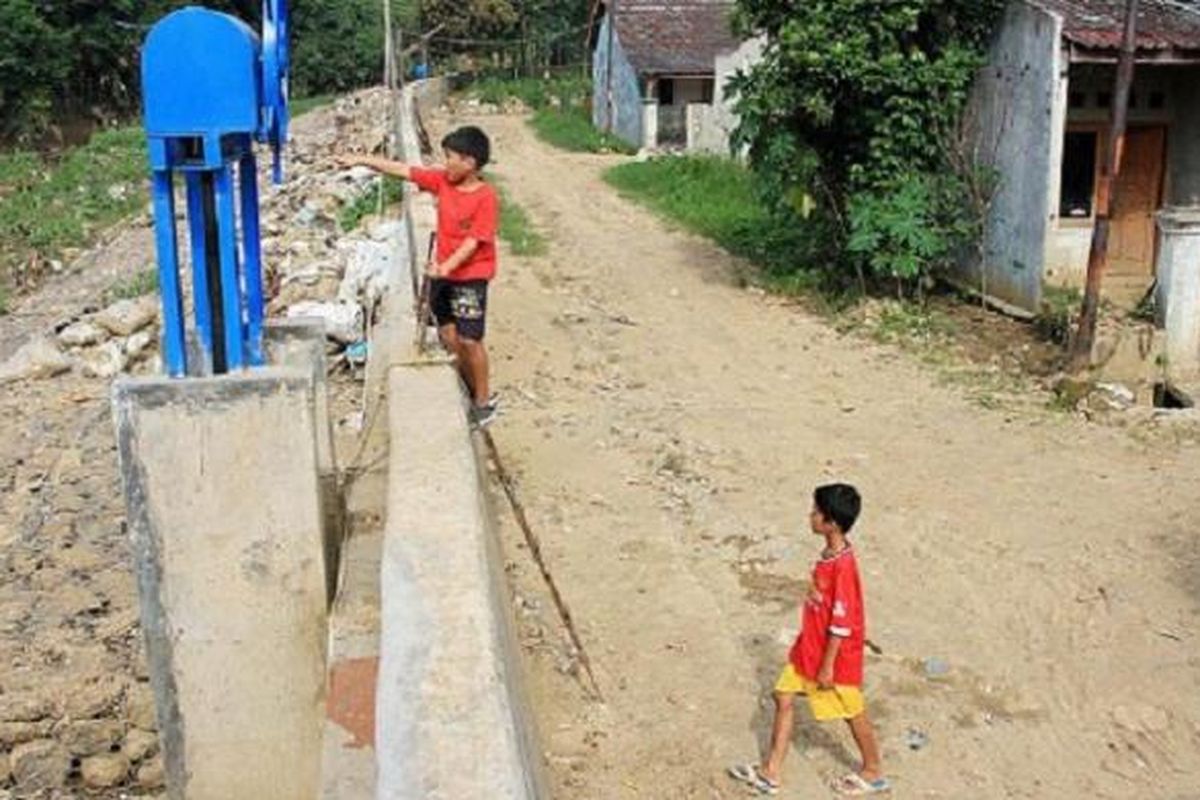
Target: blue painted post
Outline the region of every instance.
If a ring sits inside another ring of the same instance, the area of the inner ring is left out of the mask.
[[[196,329],[204,352],[211,358],[213,347],[211,326],[212,314],[209,298],[210,297],[206,266],[209,256],[206,239],[206,218],[202,179],[199,172],[186,172],[189,229],[191,242],[194,310]]]
[[[182,377],[186,375],[187,367],[184,336],[184,316],[178,264],[178,250],[174,203],[174,183],[170,172],[155,170],[153,174],[152,187],[156,226],[156,245],[159,269],[159,283],[164,312],[163,335],[163,357],[168,374],[172,377]]]
[[[262,339],[264,316],[264,299],[262,271],[260,219],[258,214],[259,202],[256,160],[251,150],[242,159],[239,166],[239,183],[241,194],[241,215],[244,257],[243,269],[245,280],[247,311],[247,356],[250,366],[262,366],[265,362]]]
[[[261,38],[235,17],[196,7],[180,8],[153,26],[142,52],[143,103],[152,169],[156,174],[156,207],[167,341],[164,350],[171,376],[187,375],[186,338],[175,228],[170,190],[173,171],[185,173],[192,254],[196,332],[206,365],[192,365],[194,375],[210,370],[215,373],[264,364],[262,337],[265,317],[255,141],[271,145],[277,183],[279,179],[288,126],[287,89],[289,68],[288,1],[264,0]]]
[[[232,165],[227,165],[216,172],[216,199],[218,223],[220,234],[220,263],[223,303],[226,358],[225,366],[229,371],[245,367],[243,312],[241,301],[240,282],[237,247],[237,230]]]

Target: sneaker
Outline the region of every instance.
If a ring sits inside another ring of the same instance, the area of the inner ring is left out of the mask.
[[[490,405],[476,406],[470,409],[468,416],[470,422],[473,429],[478,430],[483,430],[492,424],[498,418],[498,410],[496,406]]]

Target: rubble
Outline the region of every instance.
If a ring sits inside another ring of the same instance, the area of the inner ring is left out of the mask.
[[[145,297],[135,300],[120,300],[105,309],[95,316],[94,322],[115,336],[127,337],[149,326],[158,318],[158,304],[154,298]]]
[[[14,747],[9,757],[13,781],[18,792],[25,795],[33,795],[48,790],[61,788],[66,782],[70,766],[70,760],[65,750],[57,743],[51,740],[38,740]]]
[[[50,378],[71,370],[72,360],[59,349],[56,344],[44,337],[36,337],[22,347],[0,367],[0,385],[22,380]]]
[[[58,333],[58,341],[62,346],[75,348],[89,346],[97,344],[108,338],[108,332],[86,320],[82,320],[69,325]]]
[[[121,373],[126,367],[128,360],[122,343],[110,341],[99,347],[84,352],[81,361],[81,372],[87,377],[102,379],[110,379]]]
[[[123,783],[128,776],[131,766],[129,758],[120,752],[94,756],[86,759],[82,762],[81,771],[84,785],[91,789],[105,789],[114,787]]]
[[[313,318],[323,320],[326,337],[346,346],[361,339],[363,334],[363,317],[362,308],[356,303],[301,302],[288,308],[287,318]]]

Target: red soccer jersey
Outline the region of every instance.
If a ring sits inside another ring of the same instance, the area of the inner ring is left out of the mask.
[[[447,277],[449,281],[459,282],[493,279],[496,271],[496,240],[499,204],[495,188],[486,184],[473,191],[464,191],[451,184],[442,170],[413,168],[410,173],[411,180],[421,189],[435,195],[437,202],[437,262],[443,262],[451,257],[468,238],[475,238],[480,244],[470,259]]]
[[[790,661],[798,673],[809,680],[816,680],[830,636],[842,637],[843,641],[834,663],[834,684],[861,687],[863,680],[863,651],[865,640],[865,616],[861,586],[855,555],[850,547],[835,556],[819,560],[813,570],[811,587],[802,607],[800,632],[790,652]]]

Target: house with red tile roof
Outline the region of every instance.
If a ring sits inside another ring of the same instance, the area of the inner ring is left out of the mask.
[[[671,147],[728,151],[728,133],[735,121],[730,119],[730,103],[723,90],[726,77],[757,53],[757,43],[744,44],[732,29],[733,3],[726,0],[597,0],[591,38],[593,57],[593,121],[597,128],[609,130],[635,146],[647,148]]]

